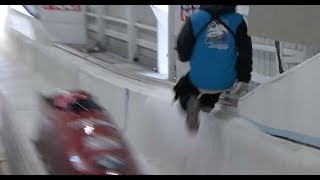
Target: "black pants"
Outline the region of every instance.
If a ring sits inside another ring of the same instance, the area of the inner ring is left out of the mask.
[[[181,78],[174,88],[174,90],[176,94],[175,98],[176,100],[179,99],[180,103],[182,108],[186,111],[189,98],[193,95],[198,96],[200,93],[198,89],[193,85],[189,78],[188,74]],[[215,94],[203,94],[200,99],[200,106],[203,107],[207,106],[213,108],[214,108],[215,104],[219,101],[219,96],[220,98],[221,93],[217,93]]]

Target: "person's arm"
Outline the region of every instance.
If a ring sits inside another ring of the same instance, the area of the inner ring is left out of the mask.
[[[242,82],[249,83],[251,79],[252,65],[252,45],[251,38],[247,33],[247,27],[246,23],[243,19],[242,21],[238,27],[236,33],[235,42],[236,40],[236,46],[238,49],[238,55],[236,67],[238,74],[237,73],[238,82]]]
[[[189,61],[192,53],[194,44],[195,42],[195,38],[193,32],[191,21],[188,17],[188,19],[187,21],[184,25],[178,37],[177,43],[177,47],[176,49],[178,53],[179,59],[181,62],[185,62]]]

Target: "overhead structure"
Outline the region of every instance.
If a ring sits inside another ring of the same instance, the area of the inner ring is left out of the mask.
[[[292,5],[288,6],[274,5],[255,5],[250,7],[248,21],[248,25],[249,35],[261,37],[266,37],[277,40],[295,43],[300,43],[307,44],[312,46],[319,47],[320,45],[320,39],[319,35],[320,29],[320,24],[316,22],[318,22],[320,15],[320,5]]]

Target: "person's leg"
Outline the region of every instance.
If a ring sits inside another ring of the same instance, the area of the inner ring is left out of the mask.
[[[180,104],[182,108],[185,112],[187,112],[188,102],[191,96],[192,97],[193,95],[197,96],[199,94],[196,92],[190,92],[186,93],[180,96],[179,100],[180,102]]]
[[[190,132],[195,132],[197,131],[199,127],[198,114],[200,110],[200,102],[198,99],[198,97],[200,93],[198,89],[193,85],[189,78],[188,73],[186,76],[182,77],[174,88],[174,90],[176,93],[176,97],[179,97],[180,104],[182,108],[186,113],[187,115],[186,124]]]
[[[188,74],[180,78],[180,79],[176,86],[175,85],[174,89],[179,98],[180,104],[182,108],[185,112],[187,112],[187,108],[189,99],[194,95],[197,96],[199,95],[199,92],[197,88],[193,86],[193,85],[190,80]]]
[[[195,94],[192,94],[189,99],[187,103],[187,116],[186,123],[190,133],[195,133],[198,131],[200,124],[198,117],[198,113],[199,115],[201,105],[200,104],[200,99],[198,98],[199,94],[200,93]]]
[[[214,108],[216,103],[219,101],[219,96],[220,98],[221,93],[217,93],[215,94],[205,94],[201,96],[200,100],[201,110],[202,110],[207,113],[211,112],[213,108]]]
[[[186,103],[187,116],[186,123],[189,130],[189,132],[195,133],[198,131],[199,127],[199,121],[198,116],[200,109],[200,101],[198,98],[198,97],[200,93],[198,89],[193,85],[189,78],[188,79],[188,83],[190,86],[190,90],[188,96],[186,100],[187,104]]]

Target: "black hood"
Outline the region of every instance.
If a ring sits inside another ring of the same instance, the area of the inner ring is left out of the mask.
[[[213,15],[218,15],[232,13],[236,12],[236,5],[200,5],[200,9],[204,10],[208,12]]]

